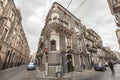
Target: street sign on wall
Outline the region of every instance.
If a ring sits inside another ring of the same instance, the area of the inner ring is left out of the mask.
[[[44,52],[48,52],[48,48],[44,48]]]

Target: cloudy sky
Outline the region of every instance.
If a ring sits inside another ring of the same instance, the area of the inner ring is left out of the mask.
[[[110,10],[108,5],[107,0],[86,0],[85,1],[83,5],[80,7],[79,7],[80,5],[84,0],[72,0],[72,1],[69,7],[68,6],[68,10],[81,20],[83,24],[87,26],[87,28],[91,28],[97,32],[101,37],[103,41],[103,45],[106,46],[110,46],[112,50],[119,51],[119,47],[115,32],[116,28],[117,28],[115,23],[114,20],[115,19],[114,16],[111,15]],[[50,8],[53,2],[57,2],[64,6],[66,9],[68,5],[70,1],[71,0],[14,0],[17,7],[18,8],[21,10],[23,27],[29,44],[31,51],[31,53],[35,53],[36,52],[38,47],[38,43],[41,31],[44,26],[45,20],[45,19]]]

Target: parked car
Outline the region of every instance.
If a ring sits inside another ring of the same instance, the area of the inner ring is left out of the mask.
[[[35,70],[36,69],[36,65],[32,62],[30,62],[27,67],[27,70]]]
[[[95,72],[96,71],[105,71],[106,70],[106,66],[104,64],[98,63],[94,65]]]

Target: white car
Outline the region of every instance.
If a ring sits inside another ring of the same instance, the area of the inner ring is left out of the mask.
[[[36,69],[36,65],[32,62],[28,64],[27,69],[28,70],[35,70]]]

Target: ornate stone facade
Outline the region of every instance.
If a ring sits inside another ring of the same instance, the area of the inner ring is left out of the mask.
[[[98,51],[98,49],[102,51],[102,41],[99,35],[91,29],[87,29],[81,22],[81,21],[72,14],[62,6],[59,4],[55,2],[56,3],[53,3],[52,7],[49,12],[46,18],[46,22],[45,26],[42,31],[40,36],[39,45],[38,43],[37,59],[39,60],[39,64],[47,64],[46,70],[47,76],[58,77],[58,75],[62,75],[65,73],[73,71],[80,71],[83,69],[91,69],[92,63],[92,61],[95,61],[94,57],[95,58],[99,58]]]
[[[25,35],[22,25],[21,21],[22,19],[20,12],[20,10],[16,8],[15,3],[14,5],[14,0],[0,0],[0,4],[3,4],[1,5],[0,6],[0,60],[1,68],[4,69],[12,67],[19,66],[28,62],[29,61],[29,57],[30,51],[27,40],[25,36]]]
[[[115,22],[118,27],[118,30],[117,28],[116,33],[118,40],[119,46],[120,48],[120,0],[108,0],[108,2],[112,15],[114,15],[116,19]]]

